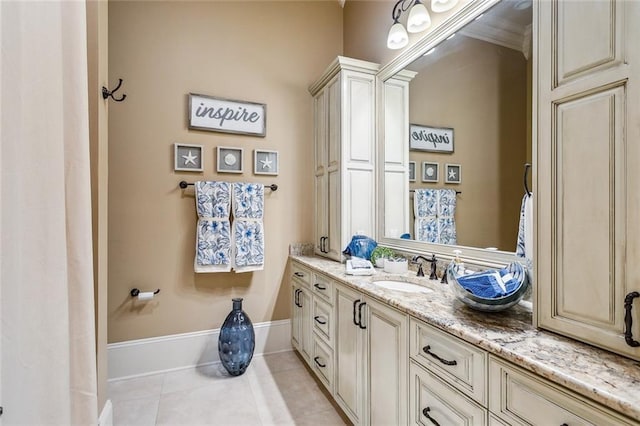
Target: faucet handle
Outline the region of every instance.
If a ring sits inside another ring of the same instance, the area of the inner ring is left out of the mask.
[[[417,274],[418,277],[424,277],[424,274],[422,264],[421,262],[414,262],[419,264]]]

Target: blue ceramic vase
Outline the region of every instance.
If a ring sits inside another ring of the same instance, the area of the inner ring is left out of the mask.
[[[220,360],[227,371],[233,376],[237,376],[241,375],[245,372],[251,361],[255,346],[255,336],[253,326],[251,321],[247,315],[242,309],[242,298],[234,298],[232,311],[227,316],[221,328],[218,343],[218,349]]]

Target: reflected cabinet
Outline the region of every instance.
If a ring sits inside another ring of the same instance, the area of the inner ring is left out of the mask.
[[[537,207],[538,243],[536,260],[538,325],[639,360],[640,350],[633,340],[640,340],[640,302],[631,303],[640,289],[640,127],[640,50],[636,47],[640,34],[640,2],[613,0],[592,2],[586,7],[580,2],[557,1],[537,2],[533,17],[538,28],[537,103]]]

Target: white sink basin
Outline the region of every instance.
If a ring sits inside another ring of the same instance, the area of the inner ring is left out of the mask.
[[[403,292],[418,293],[428,293],[434,291],[430,289],[423,286],[418,285],[401,281],[385,280],[378,281],[374,281],[373,284],[386,289],[399,291]]]

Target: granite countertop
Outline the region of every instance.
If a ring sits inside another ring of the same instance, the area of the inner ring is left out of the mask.
[[[291,258],[311,268],[322,272],[345,284],[411,315],[511,362],[632,418],[640,421],[640,363],[598,348],[533,327],[531,309],[524,304],[519,304],[503,312],[489,313],[474,311],[456,299],[449,286],[434,280],[416,277],[412,271],[402,275],[390,275],[378,270],[374,276],[351,276],[345,274],[345,264],[317,257],[292,255]],[[434,290],[428,293],[406,293],[384,289],[371,282],[383,279],[402,280],[426,286]]]

